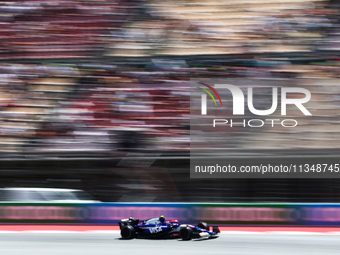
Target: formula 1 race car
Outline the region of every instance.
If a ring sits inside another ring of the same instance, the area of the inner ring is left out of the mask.
[[[200,238],[204,237],[211,238],[216,238],[220,232],[219,228],[216,226],[212,227],[212,231],[210,231],[208,224],[204,222],[200,222],[196,226],[188,224],[182,224],[177,220],[165,221],[164,216],[159,217],[161,218],[154,218],[143,221],[140,221],[131,217],[127,219],[123,219],[119,222],[119,226],[121,231],[121,236],[123,239],[144,238],[181,238],[184,240],[190,240],[193,238]]]

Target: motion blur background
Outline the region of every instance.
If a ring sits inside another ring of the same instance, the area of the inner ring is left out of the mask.
[[[225,138],[234,156],[270,151],[273,157],[283,154],[329,156],[339,155],[340,27],[339,19],[340,7],[337,1],[315,0],[203,0],[170,1],[94,0],[90,1],[72,0],[1,1],[0,9],[0,187],[43,187],[83,189],[101,201],[122,202],[340,202],[340,181],[336,179],[189,179],[190,136],[190,102],[189,91],[190,79],[220,79],[227,78],[255,80],[270,86],[295,86],[308,88],[313,95],[309,109],[313,110],[313,116],[302,120],[294,132],[271,131],[265,128],[255,132],[234,128]],[[270,91],[263,91],[263,107],[270,105]],[[239,137],[243,137],[241,143],[234,143]]]

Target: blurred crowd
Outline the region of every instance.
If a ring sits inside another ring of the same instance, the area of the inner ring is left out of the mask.
[[[86,153],[99,155],[117,153],[121,151],[188,151],[190,147],[190,79],[226,79],[247,80],[267,86],[292,86],[308,88],[312,94],[312,101],[308,106],[314,116],[299,120],[299,126],[292,131],[282,132],[282,128],[274,129],[266,128],[251,133],[244,129],[233,129],[230,134],[218,136],[219,140],[243,137],[243,143],[230,143],[232,148],[289,148],[293,147],[316,148],[337,148],[339,143],[338,119],[340,62],[337,53],[340,44],[338,15],[340,11],[328,1],[306,0],[242,0],[238,1],[222,0],[161,1],[151,0],[130,1],[120,0],[50,0],[46,1],[33,0],[29,1],[7,1],[0,4],[0,151],[14,153]],[[314,59],[297,64],[291,57]],[[267,104],[268,91],[262,92],[264,108]],[[292,144],[287,139],[294,139],[300,142]]]
[[[158,1],[154,0],[95,0],[91,1],[77,0],[51,0],[47,1],[33,0],[25,1],[8,1],[0,3],[0,59],[45,59],[62,58],[66,59],[83,58],[93,58],[115,56],[129,57],[134,56],[153,56],[164,55],[169,56],[248,53],[273,52],[310,52],[329,29],[333,27],[338,11],[332,8],[324,8],[328,1],[322,0],[287,0],[281,1],[259,0],[243,0],[239,1],[217,0]],[[334,43],[328,47],[334,47]]]
[[[14,151],[33,152],[70,152],[109,153],[114,150],[133,150],[142,148],[151,150],[184,149],[188,148],[188,135],[189,101],[187,87],[182,83],[175,83],[164,80],[156,82],[157,77],[146,76],[127,73],[117,74],[120,72],[114,66],[106,65],[84,65],[80,66],[66,65],[59,66],[51,65],[15,65],[1,65],[1,70],[5,73],[0,78],[1,85],[0,104],[0,118],[1,150],[10,152]]]

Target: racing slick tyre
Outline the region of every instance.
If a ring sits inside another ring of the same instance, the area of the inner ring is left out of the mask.
[[[197,225],[198,228],[200,228],[204,229],[209,230],[209,225],[205,222],[199,222]]]
[[[130,225],[128,225],[124,226],[121,230],[121,237],[124,239],[133,239],[135,237],[136,231],[134,227]]]
[[[184,227],[186,228],[181,228],[179,234],[183,241],[184,240],[191,240],[192,238],[193,230],[189,227]]]

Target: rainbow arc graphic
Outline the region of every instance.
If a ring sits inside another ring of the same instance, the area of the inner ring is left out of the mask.
[[[210,89],[210,90],[214,92],[214,93],[217,97],[218,98],[221,105],[222,107],[222,102],[220,97],[216,90],[211,86],[207,84],[201,83],[203,82],[197,82],[200,84],[205,86]],[[216,107],[217,105],[216,101],[212,93],[206,89],[200,87],[196,87],[206,92],[213,100],[215,104]]]

